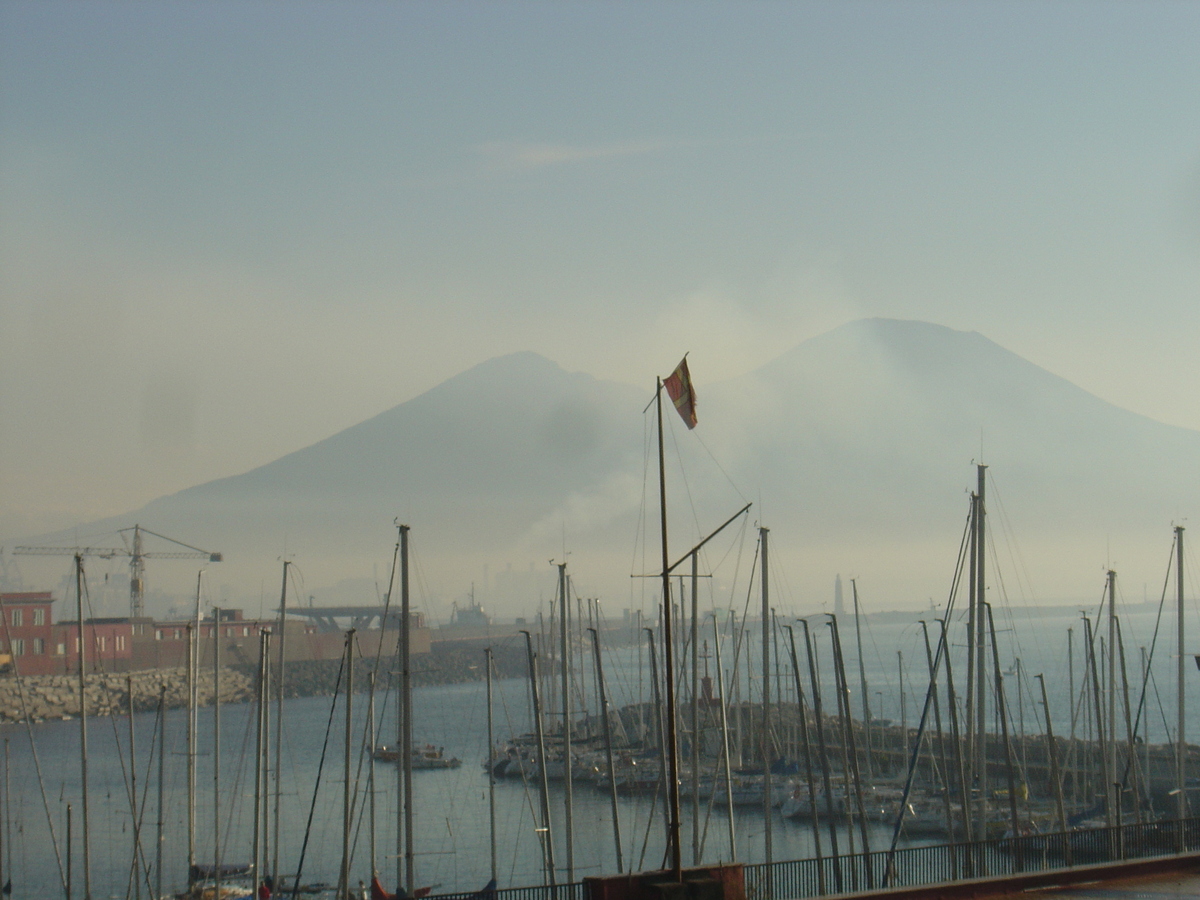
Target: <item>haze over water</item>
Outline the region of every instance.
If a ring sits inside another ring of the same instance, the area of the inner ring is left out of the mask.
[[[445,892],[478,890],[489,878],[487,778],[480,764],[486,753],[485,685],[481,682],[416,689],[414,693],[414,738],[464,760],[461,769],[414,773],[418,883]],[[1082,623],[1075,617],[1028,618],[1003,612],[997,625],[1013,734],[1022,715],[1027,734],[1042,733],[1040,698],[1031,676],[1045,672],[1056,736],[1070,734],[1065,628],[1076,627],[1076,690],[1082,689]],[[127,795],[114,740],[127,746],[127,718],[89,720],[93,880],[96,897],[125,897],[132,843]],[[3,725],[10,758],[14,898],[55,896],[60,889],[24,726]],[[281,867],[293,873],[313,797],[332,700],[318,697],[285,702]],[[864,627],[865,661],[874,717],[900,720],[897,649],[904,655],[907,724],[916,727],[927,681],[923,646],[917,625],[870,623]],[[254,742],[249,705],[224,705],[222,716],[222,828],[225,862],[240,862],[250,848],[253,782],[246,765]],[[306,882],[336,882],[341,850],[344,707],[337,702],[302,878]],[[535,830],[536,785],[502,780],[497,785],[499,865],[501,887],[540,883],[544,875]],[[48,800],[61,843],[67,802],[74,804],[76,855],[80,852],[78,720],[33,725]],[[186,759],[184,710],[168,712],[167,804],[164,884],[182,888],[186,875]],[[616,870],[608,796],[583,783],[575,785],[576,875],[611,874]],[[663,852],[662,805],[645,796],[620,800],[625,860],[641,869],[660,866]],[[1154,666],[1158,695],[1151,694],[1146,720],[1151,743],[1161,742],[1174,721],[1173,625],[1165,622]],[[197,795],[198,855],[202,863],[212,859],[212,708],[199,712]],[[605,676],[613,703],[622,705],[650,695],[648,662],[628,647],[605,652]],[[389,764],[377,764],[377,862],[387,885],[395,878],[395,768]],[[498,740],[531,730],[526,680],[496,681],[493,714]],[[148,789],[142,839],[151,860],[157,803],[157,761],[146,760],[154,726],[154,714],[138,714],[139,792]],[[814,853],[807,824],[782,820],[776,812],[773,843],[775,859],[808,857]],[[740,860],[762,861],[764,833],[761,811],[740,809],[734,814]],[[719,806],[707,819],[705,860],[729,859],[726,818]],[[360,796],[352,880],[368,879],[369,849],[365,800]],[[861,704],[852,618],[841,622],[855,717]],[[815,630],[827,710],[837,709],[832,697],[828,629],[818,623]],[[1125,619],[1127,649],[1149,644],[1154,617],[1140,612]],[[757,638],[748,633],[741,661],[743,698],[749,668],[752,702],[758,702]],[[551,786],[557,863],[564,867],[561,786]],[[381,743],[394,743],[394,695],[379,698]],[[1024,703],[1018,708],[1013,660],[1019,656],[1026,670]],[[965,668],[961,646],[953,649],[956,684],[961,698]],[[1191,707],[1200,702],[1200,684],[1188,662],[1188,690]],[[684,803],[684,857],[691,859],[690,803]],[[366,695],[355,697],[356,734],[365,726]],[[885,848],[890,826],[873,827],[873,849]],[[780,681],[786,702],[792,697],[791,674],[784,666]],[[728,680],[733,651],[726,639],[721,652]],[[590,656],[577,679],[591,683]],[[79,885],[83,866],[77,855],[73,874]],[[1131,691],[1137,703],[1136,674],[1131,671]]]

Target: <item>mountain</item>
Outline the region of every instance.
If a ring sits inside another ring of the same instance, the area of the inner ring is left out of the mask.
[[[692,358],[700,425],[690,434],[667,408],[672,547],[678,556],[747,500],[756,502],[752,515],[773,530],[772,557],[793,593],[779,602],[807,607],[825,600],[837,572],[854,573],[877,607],[923,605],[930,596],[945,599],[978,461],[989,464],[988,506],[997,563],[1016,572],[1005,590],[1043,597],[1091,597],[1114,543],[1133,583],[1161,581],[1173,518],[1197,506],[1200,433],[1164,425],[1110,405],[976,334],[918,322],[872,319],[853,322],[809,340],[747,375],[714,385],[704,382],[703,359]],[[651,392],[570,372],[531,352],[491,359],[378,416],[259,468],[159,499],[133,514],[86,527],[90,533],[137,523],[224,552],[227,560],[214,575],[235,599],[267,590],[286,551],[312,586],[375,574],[386,579],[396,516],[412,527],[421,589],[429,599],[464,596],[473,582],[483,602],[503,601],[505,614],[529,614],[535,600],[553,595],[551,558],[569,557],[579,593],[606,598],[609,610],[644,603],[654,583],[629,577],[656,566],[657,482],[650,417],[641,415]],[[70,535],[49,535],[36,542],[70,541]]]

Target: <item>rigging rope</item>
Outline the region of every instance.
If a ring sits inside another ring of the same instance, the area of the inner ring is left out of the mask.
[[[311,832],[313,819],[322,778],[324,765],[327,753],[334,715],[336,710],[342,677],[345,669],[345,656],[343,655],[335,683],[333,698],[330,708],[330,712],[313,790],[313,798],[311,803],[292,892],[292,900],[297,900],[300,892],[302,871]]]

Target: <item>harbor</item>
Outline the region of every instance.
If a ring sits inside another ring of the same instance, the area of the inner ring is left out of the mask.
[[[775,700],[771,715],[778,755],[791,766],[778,775],[769,819],[753,789],[762,722],[760,704],[734,698],[732,672],[725,673],[731,757],[742,762],[736,780],[752,790],[730,809],[720,790],[723,777],[714,706],[702,704],[700,818],[693,818],[692,771],[685,765],[680,774],[684,855],[690,866],[695,845],[701,865],[742,860],[748,887],[764,874],[812,894],[821,879],[830,893],[835,882],[831,838],[836,836],[847,882],[867,841],[873,859],[855,878],[887,871],[887,854],[924,687],[906,673],[905,692],[881,653],[867,653],[863,667],[878,711],[913,710],[905,723],[875,715],[868,730],[860,716],[852,720],[863,780],[880,799],[864,824],[854,814],[821,815],[819,840],[807,815],[785,816],[787,797],[808,794],[802,767],[804,752],[789,660],[773,675]],[[497,744],[489,751],[483,647],[472,680],[413,688],[415,742],[462,761],[460,768],[414,772],[415,880],[436,894],[472,893],[490,880],[487,770],[484,763],[534,731],[528,677],[497,677],[491,709]],[[315,888],[333,883],[340,864],[344,695],[335,697],[325,683],[325,694],[285,700],[280,842],[281,872]],[[64,846],[69,798],[79,795],[77,721],[3,725],[8,751],[6,870],[20,896],[51,896],[62,891],[47,822],[53,820],[58,846]],[[648,645],[616,641],[603,655],[606,684],[621,737],[618,759],[640,761],[649,774],[642,785],[617,791],[617,807],[626,871],[661,869],[667,858],[660,756],[655,736]],[[552,827],[561,850],[554,878],[560,886],[618,870],[596,695],[594,657],[584,641],[572,641],[577,773],[573,795],[573,880],[563,855],[565,789],[561,771],[548,780]],[[128,714],[118,696],[109,713],[91,720],[94,896],[126,896],[132,831],[126,785]],[[1019,653],[1029,670],[1046,670],[1053,691],[1049,696],[1072,812],[1095,808],[1098,790],[1093,775],[1102,749],[1079,722],[1073,757],[1068,747],[1072,719],[1065,659],[1047,633],[1071,627],[1071,617],[1014,620],[1005,656]],[[165,728],[163,880],[172,892],[186,889],[186,709],[176,708],[160,719],[157,712],[134,712],[140,790],[148,809],[155,808],[158,729]],[[353,855],[357,871],[369,872],[372,844],[379,873],[395,879],[397,764],[376,762],[372,792],[363,755],[368,711],[361,663],[354,712],[356,802]],[[533,765],[497,778],[494,790],[501,889],[548,883],[538,810],[538,772]],[[249,846],[253,787],[249,766],[254,705],[229,696],[222,707],[220,802],[223,860],[238,862],[237,848]],[[916,820],[902,835],[893,864],[908,877],[961,877],[970,852],[948,838],[938,790],[941,769],[932,727],[917,757],[916,789],[932,797],[938,828],[922,831]],[[1034,730],[1037,708],[1031,705],[1011,718],[1026,717],[1027,735],[1012,734],[1011,757],[1021,761],[1022,815],[1037,813],[1040,835],[1029,837],[1025,866],[1063,864],[1043,836],[1055,831],[1046,739]],[[196,717],[196,857],[212,859],[213,777],[213,709],[208,705]],[[1138,744],[1138,754],[1149,761],[1145,816],[1169,816],[1172,748],[1160,738]],[[868,644],[917,649],[921,631],[912,623],[884,621],[868,625]],[[990,872],[1013,866],[1002,829],[979,843],[980,865]],[[379,744],[390,744],[395,731],[395,689],[385,680],[377,698]],[[832,778],[847,786],[836,714],[823,716]],[[998,738],[989,740],[989,782],[1002,792],[1005,753]],[[683,759],[691,758],[690,693],[683,691],[680,716]],[[1130,834],[1123,853],[1135,854],[1137,817],[1130,798],[1121,830]],[[1128,622],[1130,637],[1153,634],[1153,620],[1145,614]],[[523,655],[522,640],[512,636],[497,639],[512,663]],[[556,698],[547,719],[550,755],[561,727]],[[824,687],[833,683],[829,654],[817,650]],[[736,633],[722,632],[725,659],[732,660]],[[716,636],[702,650],[715,674]],[[1111,853],[1102,813],[1097,847]],[[153,814],[143,817],[143,843],[157,826]],[[756,692],[755,679],[743,673],[739,690]],[[992,803],[1004,820],[1008,808],[1001,792]],[[749,646],[762,646],[753,627],[741,638]],[[368,796],[378,808],[373,830],[368,820]],[[1188,780],[1200,774],[1190,746]],[[44,778],[44,799],[33,776],[40,767]],[[552,666],[545,688],[561,674]],[[80,850],[75,806],[75,854]],[[394,657],[380,668],[395,673]],[[837,710],[831,691],[825,708]]]

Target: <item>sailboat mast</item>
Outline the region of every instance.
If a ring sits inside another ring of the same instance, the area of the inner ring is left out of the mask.
[[[1185,713],[1184,646],[1184,634],[1185,630],[1183,526],[1176,526],[1177,626],[1177,699],[1176,778],[1177,818],[1183,821],[1187,812],[1187,799],[1185,781],[1186,748],[1185,737],[1186,728]]]
[[[972,799],[976,785],[976,779],[978,770],[976,748],[977,741],[975,708],[977,701],[978,664],[976,650],[976,635],[979,628],[976,599],[977,577],[977,561],[976,544],[978,537],[976,521],[979,505],[977,495],[972,491],[970,498],[968,537],[968,597],[966,703],[964,713],[964,730],[967,782],[964,788],[964,799],[969,815],[974,816]],[[979,834],[983,833],[983,815],[980,811]],[[983,802],[982,796],[979,804],[982,810]]]
[[[834,806],[834,798],[830,775],[828,753],[825,739],[824,720],[820,688],[809,625],[806,619],[799,619],[805,634],[806,653],[813,699],[813,708],[816,725],[819,757],[820,759],[828,825],[832,850],[836,892],[841,893],[843,888],[837,832],[837,822],[838,816]]]
[[[375,705],[375,671],[368,671],[368,704],[367,735],[369,819],[369,842],[370,870],[372,877],[377,876],[376,811],[375,782],[375,751],[376,742]]]
[[[355,629],[351,628],[347,632],[345,640],[346,678],[345,726],[344,733],[344,778],[343,801],[342,854],[339,876],[339,896],[345,896],[349,893],[350,841],[352,818],[351,814],[352,776],[352,736],[354,660],[353,650]]]
[[[699,711],[699,674],[698,579],[698,552],[694,550],[691,554],[691,616],[690,631],[691,653],[691,716],[692,822],[693,865],[700,865],[700,752],[701,730]]]
[[[574,883],[573,816],[572,741],[572,712],[570,682],[570,604],[567,593],[566,563],[559,563],[560,629],[560,674],[562,713],[562,736],[564,776],[564,834],[568,883]]]
[[[1060,777],[1056,743],[1054,737],[1044,678],[1044,674],[1037,674],[1037,678],[1040,684],[1041,693],[1046,725],[1046,734],[1049,758],[1051,769],[1051,781],[1054,787],[1055,800],[1059,831],[1065,833],[1067,829],[1065,806],[1062,789],[1062,782]],[[1070,841],[1063,840],[1066,865],[1071,866],[1071,855]]]
[[[921,625],[935,717],[937,749],[938,758],[943,780],[942,796],[947,829],[951,844],[953,843],[954,829],[951,801],[951,781],[947,764],[944,733],[940,705],[940,699],[937,678],[937,669],[934,664],[934,660],[929,638],[927,621],[923,619],[918,622]]]
[[[1116,628],[1115,595],[1116,572],[1110,569],[1106,574],[1106,587],[1108,610],[1108,646],[1107,687],[1108,695],[1107,712],[1108,742],[1105,763],[1106,820],[1109,827],[1114,827],[1117,805],[1120,801],[1120,794],[1114,786],[1116,779],[1117,730],[1116,725]]]
[[[763,764],[763,806],[765,822],[764,841],[764,859],[767,864],[773,863],[771,796],[771,771],[772,757],[770,718],[770,626],[772,621],[769,603],[769,568],[768,564],[769,528],[760,527],[761,555],[761,637],[762,691],[761,756]]]
[[[618,874],[623,874],[623,853],[619,818],[614,756],[606,689],[604,680],[598,630],[589,626],[588,630],[592,636],[594,650],[598,693],[609,783],[615,848]]]
[[[986,670],[987,622],[985,610],[986,594],[986,467],[980,463],[977,467],[976,509],[975,523],[976,537],[974,548],[976,553],[976,582],[975,597],[977,610],[976,615],[976,672],[977,680],[975,696],[976,702],[976,727],[978,762],[977,775],[979,782],[980,796],[986,798],[988,794],[988,743],[986,735],[987,681]],[[981,827],[979,834],[985,834],[985,829]],[[985,807],[981,804],[981,814]]]
[[[139,814],[137,799],[137,760],[136,756],[133,682],[132,675],[127,674],[126,679],[129,719],[129,746],[130,768],[129,784],[131,808],[131,828],[133,844],[133,876],[134,900],[141,900],[140,832],[141,818]]]
[[[488,744],[489,823],[490,851],[490,878],[496,881],[498,872],[497,859],[495,787],[495,777],[496,763],[494,755],[494,738],[492,698],[492,649],[490,646],[484,649],[486,664],[486,693]]]
[[[160,733],[158,755],[157,821],[156,827],[155,898],[163,897],[162,876],[165,816],[165,760],[166,738],[166,685],[165,681],[160,685],[158,709],[158,717]]]
[[[996,640],[994,620],[991,604],[985,601],[984,605],[991,642],[993,662],[993,671],[996,689],[996,704],[1005,759],[1005,765],[1012,834],[1015,839],[1020,833],[1012,755],[1008,727],[1008,714]],[[1015,847],[1018,871],[1023,869],[1023,850],[1018,842]]]
[[[411,893],[415,886],[415,836],[413,832],[412,763],[412,725],[410,649],[411,612],[408,539],[410,527],[396,522],[400,540],[401,611],[400,652],[401,680],[399,702],[400,707],[398,745],[401,777],[402,817],[404,841],[403,855],[404,879],[400,883]],[[398,852],[398,868],[400,863]]]
[[[655,634],[652,628],[643,628],[647,636],[653,699],[656,743],[659,751],[659,779],[666,794],[665,782],[668,770],[666,742],[665,737],[666,733],[663,717],[662,701],[658,669]],[[667,822],[666,838],[669,846],[671,836],[669,816]]]
[[[90,820],[89,807],[88,756],[86,690],[86,644],[82,602],[83,572],[82,554],[75,554],[78,629],[79,657],[78,679],[80,700],[81,770],[82,806],[82,832],[84,867],[84,900],[91,900]],[[9,851],[11,854],[11,841],[9,841]]]
[[[532,637],[528,631],[522,631],[526,638],[528,664],[535,731],[537,739],[540,801],[542,816],[542,838],[543,856],[547,879],[552,887],[556,884],[556,874],[553,853],[553,834],[551,826],[544,733],[538,680],[539,676],[536,658],[532,645]]]
[[[193,622],[188,622],[187,633],[188,642],[187,651],[187,779],[188,858],[189,874],[196,863],[196,798],[197,714],[199,658],[198,645],[200,630],[200,607],[203,570],[197,576],[196,602]]]
[[[220,691],[219,681],[220,671],[219,632],[221,616],[221,608],[213,607],[213,672],[214,676],[213,695],[214,716],[213,739],[213,792],[214,832],[214,884],[213,897],[221,898],[221,868],[222,858],[220,838]]]
[[[267,697],[266,671],[270,634],[270,630],[259,630],[259,663],[256,690],[256,725],[255,750],[254,798],[252,866],[253,888],[256,897],[263,875],[261,863],[262,857],[262,807],[261,800],[263,788],[263,747],[266,737],[264,733],[264,716]],[[162,896],[160,891],[156,896]]]
[[[733,812],[730,751],[727,715],[726,691],[723,676],[720,647],[721,643],[719,621],[714,611],[713,618],[714,646],[720,706],[720,724],[722,739],[722,750],[724,781],[726,796],[730,861],[737,862],[735,826]]]
[[[843,745],[848,755],[850,766],[850,773],[853,777],[855,785],[855,795],[863,852],[868,858],[871,852],[866,814],[863,801],[862,779],[850,710],[850,692],[846,676],[843,651],[836,615],[831,615],[830,620],[837,677],[836,681],[844,698],[842,706],[844,713],[844,730]],[[873,877],[870,867],[866,867],[866,889],[873,888]]]
[[[871,732],[871,716],[869,706],[869,693],[864,660],[861,627],[861,616],[856,583],[856,579],[851,579],[860,680],[862,699],[864,737],[866,745],[867,778],[874,778]]]
[[[276,693],[275,752],[274,793],[272,835],[273,833],[271,875],[278,884],[280,869],[279,862],[281,846],[280,813],[280,803],[282,792],[282,750],[285,667],[285,643],[286,635],[285,620],[287,604],[287,577],[289,561],[284,559],[278,623],[279,640]]]
[[[682,882],[682,868],[680,834],[680,805],[678,775],[678,755],[676,717],[675,676],[671,605],[665,474],[665,457],[662,406],[663,380],[657,378],[656,407],[658,438],[662,572],[662,593],[664,660],[666,693],[667,753],[668,770],[667,775],[668,822],[669,851],[673,878],[678,882]]]
[[[793,625],[783,625],[789,636],[789,646],[797,697],[797,709],[804,755],[806,780],[808,789],[809,809],[815,853],[818,866],[819,894],[825,894],[825,882],[820,831],[818,817],[819,816],[812,758],[811,745],[807,721],[807,713],[797,656]]]

